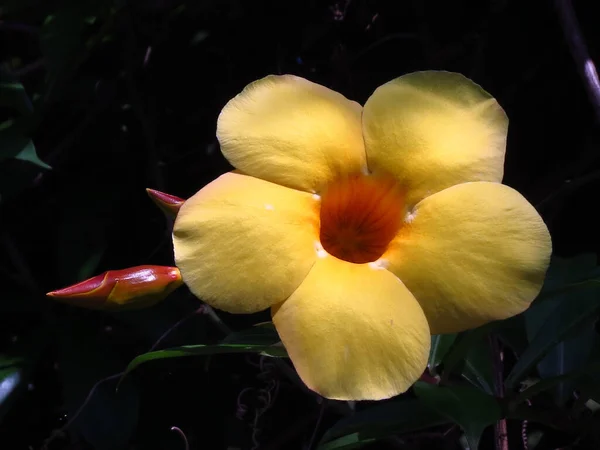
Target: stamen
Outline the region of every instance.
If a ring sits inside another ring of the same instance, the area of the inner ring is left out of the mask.
[[[327,256],[327,252],[324,249],[321,243],[317,241],[316,243],[315,241],[315,249],[318,257],[320,258],[324,258]]]
[[[370,267],[375,270],[383,270],[388,268],[389,266],[389,261],[385,259],[379,259],[376,261],[368,263]]]

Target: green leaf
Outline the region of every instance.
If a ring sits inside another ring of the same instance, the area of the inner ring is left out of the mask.
[[[135,432],[135,427],[138,421],[139,393],[136,383],[125,381],[116,392],[117,379],[111,379],[99,385],[90,401],[77,418],[74,424],[82,433],[87,441],[93,445],[94,450],[117,450],[130,448],[128,444]]]
[[[105,23],[98,33],[86,41],[84,37],[89,27],[89,18],[94,17],[99,21],[109,18],[111,2],[104,0],[90,0],[86,1],[74,0],[66,0],[61,3],[61,7],[53,14],[46,17],[40,32],[40,46],[45,59],[46,71],[46,83],[50,90],[57,85],[68,86],[68,82],[75,74],[79,66],[86,60],[90,53],[90,49],[101,40],[106,34],[108,27]]]
[[[560,342],[571,336],[587,323],[595,319],[597,312],[600,307],[600,293],[599,286],[593,284],[581,287],[565,301],[560,302],[549,314],[545,315],[546,305],[538,304],[534,305],[530,314],[535,315],[537,310],[544,311],[544,314],[540,313],[544,318],[543,322],[527,348],[519,358],[506,380],[506,386],[511,389],[515,388],[522,379],[530,373],[538,362],[553,348]]]
[[[0,82],[0,106],[12,108],[14,109],[23,115],[33,112],[33,106],[22,84],[17,82]]]
[[[541,293],[535,301],[534,305],[578,290],[583,287],[600,286],[600,268],[597,264],[597,258],[595,254],[586,253],[578,255],[572,258],[566,259],[553,256],[551,262]]]
[[[473,342],[465,358],[462,372],[462,376],[475,386],[480,388],[490,395],[494,395],[494,391],[493,370],[491,356],[491,350],[487,339]]]
[[[362,436],[361,433],[353,433],[333,440],[322,445],[317,448],[317,450],[349,450],[361,448],[367,445],[372,444],[379,439],[370,437]]]
[[[18,132],[13,126],[11,126],[0,130],[0,162],[12,158],[33,163],[38,166],[47,169],[51,169],[51,167],[42,161],[38,156],[34,145],[31,139],[21,135]]]
[[[589,366],[585,369],[581,371],[580,375],[578,370],[570,379],[575,383],[575,388],[579,391],[580,395],[587,399],[591,399],[597,403],[600,403],[600,362]]]
[[[497,401],[491,396],[484,393],[477,389],[468,387],[447,387],[418,382],[414,386],[414,390],[417,396],[423,403],[460,426],[463,430],[470,450],[477,450],[481,436],[485,428],[502,418],[501,408]]]
[[[12,405],[26,389],[36,363],[46,347],[48,342],[48,332],[49,330],[47,326],[40,326],[30,333],[23,335],[17,344],[11,348],[12,355],[0,353],[0,423],[5,414],[9,411]]]
[[[20,391],[23,391],[23,386],[25,382],[23,371],[19,363],[10,358],[4,356],[0,354],[0,421],[10,408]]]
[[[450,422],[445,417],[416,399],[404,399],[399,401],[391,401],[360,411],[349,417],[341,419],[326,432],[320,441],[319,450],[346,449],[357,448],[361,446],[394,434],[419,430]]]
[[[39,173],[39,168],[29,163],[14,159],[0,163],[0,202],[5,202],[10,199],[18,196],[24,190],[32,186],[32,182]]]
[[[511,349],[516,355],[521,355],[529,343],[526,335],[525,326],[525,320],[522,314],[512,318],[504,324],[502,328],[496,331],[496,335],[502,343]]]
[[[588,360],[590,356],[596,334],[593,323],[587,323],[582,328],[577,335],[566,339],[553,348],[537,365],[538,371],[540,375],[543,379],[567,374],[583,366]],[[572,398],[575,387],[573,380],[567,378],[553,389],[553,393],[556,403],[560,406],[564,406],[566,402]]]
[[[564,374],[544,379],[535,383],[515,396],[511,401],[511,405],[516,405],[540,393],[558,386],[567,381],[583,385],[587,385],[592,375],[600,373],[600,362],[595,362],[577,370]],[[596,386],[598,385],[597,380],[592,383]],[[582,383],[578,383],[581,378]]]
[[[434,375],[436,375],[436,370],[454,343],[457,337],[457,334],[446,334],[442,335],[435,335],[431,337],[431,346],[428,364],[429,371]]]
[[[99,330],[102,325],[102,318],[94,316],[82,320],[80,315],[62,319],[56,326],[56,330],[59,344],[58,361],[61,368],[59,373],[62,383],[63,404],[71,418],[77,412],[88,397],[93,386],[97,387],[90,399],[73,423],[69,431],[79,434],[97,450],[125,450],[136,429],[139,402],[137,388],[134,383],[125,382],[117,394],[115,391],[116,375],[125,363],[125,356],[117,349],[118,343],[110,340]],[[97,385],[102,379],[111,378]]]
[[[553,292],[554,290],[562,288],[566,285],[592,278],[597,277],[600,273],[598,273],[597,258],[594,253],[584,253],[568,259],[552,256],[551,262],[548,270],[546,276],[542,290],[542,295]]]
[[[35,147],[31,139],[21,138],[16,142],[17,148],[21,148],[18,152],[14,157],[17,159],[30,162],[42,168],[47,169],[51,169],[51,167],[40,159],[37,154]]]
[[[222,340],[221,344],[240,344],[263,345],[272,345],[280,342],[279,336],[272,322],[268,322],[266,323],[258,324],[248,329],[232,333]]]
[[[549,378],[566,374],[583,366],[590,356],[595,340],[596,334],[592,323],[588,323],[576,331],[576,335],[564,339],[551,349],[537,365],[538,372],[542,378]],[[552,314],[564,304],[567,309],[570,302],[579,302],[578,290],[576,289],[571,292],[561,292],[542,302],[537,302],[524,314],[526,331],[528,340],[532,342],[541,329],[550,319]],[[550,274],[550,282],[555,279],[558,290],[560,287],[559,282],[568,283],[579,278],[586,273],[592,273],[596,268],[596,255],[581,255],[569,260],[559,260]],[[573,382],[567,379],[554,387],[553,393],[556,403],[562,407],[572,396],[574,388]],[[560,319],[560,312],[556,319]]]
[[[265,352],[271,355],[284,357],[288,354],[282,346],[249,344],[217,344],[215,345],[194,345],[184,346],[158,351],[151,352],[140,355],[130,362],[123,374],[122,379],[128,374],[142,364],[151,361],[174,358],[194,356],[233,353],[258,353]]]
[[[83,40],[81,38],[82,33],[86,25],[79,8],[73,6],[65,8],[54,15],[47,17],[42,27],[40,35],[41,48],[45,58],[47,69],[47,77],[49,84],[52,84],[61,73],[68,68],[76,68],[75,61],[80,52],[84,50]]]
[[[18,366],[24,363],[24,358],[20,357],[8,356],[0,354],[0,369],[5,369],[12,368],[16,366]]]
[[[475,329],[464,332],[459,334],[456,343],[451,350],[443,360],[444,371],[444,376],[446,376],[463,364],[466,357],[473,345],[476,345],[483,340],[485,341],[489,333],[496,330],[509,325],[514,318],[506,320],[492,322]]]
[[[359,433],[353,433],[346,436],[341,437],[322,445],[317,448],[317,450],[350,450],[360,448],[368,444],[375,442],[378,438],[368,437],[364,437]]]

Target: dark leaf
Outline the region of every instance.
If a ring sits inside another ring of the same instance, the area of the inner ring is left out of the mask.
[[[415,393],[423,403],[460,426],[463,430],[470,449],[477,450],[482,433],[486,427],[495,423],[502,417],[501,408],[495,399],[477,389],[468,387],[447,387],[418,382],[414,386]]]
[[[118,379],[114,378],[99,385],[90,401],[79,415],[74,424],[84,436],[93,446],[95,450],[116,450],[129,448],[128,443],[133,436],[138,419],[139,393],[136,385],[131,380],[127,380],[119,386],[118,393],[116,389]]]
[[[45,169],[50,169],[51,167],[42,161],[38,156],[32,140],[21,135],[12,128],[14,127],[10,127],[0,130],[0,162],[8,159],[13,158],[23,161],[29,162]]]
[[[130,439],[135,431],[137,423],[138,395],[135,386],[125,382],[118,393],[114,392],[119,376],[115,376],[124,365],[126,358],[110,341],[105,333],[101,322],[94,322],[91,317],[86,321],[76,316],[71,319],[64,320],[58,325],[60,343],[59,366],[62,379],[62,391],[64,404],[71,418],[77,413],[92,389],[97,383],[109,377],[111,378],[99,384],[92,396],[72,425],[71,430],[77,432],[97,450],[118,450],[127,448]]]
[[[542,295],[553,292],[554,290],[562,288],[566,285],[574,283],[599,276],[597,262],[597,256],[593,253],[584,253],[568,259],[553,256],[549,267],[541,294]]]
[[[42,326],[32,333],[22,337],[20,343],[11,350],[12,354],[0,354],[0,422],[4,416],[22,393],[26,391],[32,375],[32,371],[47,345],[48,339],[48,327]]]
[[[0,82],[0,106],[11,108],[23,115],[33,112],[33,106],[22,84],[17,82]]]
[[[19,392],[23,391],[27,383],[20,363],[16,361],[6,358],[2,355],[0,355],[0,421],[9,410],[12,404],[19,394]]]
[[[600,374],[600,362],[595,362],[584,367],[565,374],[547,378],[537,382],[521,392],[511,400],[511,404],[518,404],[544,391],[555,388],[566,382],[569,382],[575,384],[579,387],[588,386],[588,382],[593,379],[594,375]],[[597,386],[597,380],[592,382]]]
[[[557,306],[547,314],[546,306],[541,304],[534,305],[529,313],[534,317],[539,307],[544,319],[531,343],[518,360],[506,380],[506,386],[512,389],[526,376],[544,356],[560,342],[572,336],[588,324],[595,320],[597,312],[600,307],[600,285],[591,284],[580,288],[568,297],[568,301],[556,300]]]
[[[463,364],[466,357],[473,345],[477,345],[480,341],[487,341],[487,337],[491,331],[495,331],[502,328],[510,325],[510,323],[514,318],[503,321],[498,321],[492,322],[475,329],[464,332],[459,334],[455,344],[443,360],[444,374],[446,376]]]
[[[272,345],[280,342],[279,336],[274,326],[270,321],[266,323],[258,324],[248,329],[237,332],[234,332],[227,336],[221,343],[226,344],[232,343],[237,344],[268,345]]]
[[[436,374],[437,370],[436,370],[454,343],[457,337],[457,334],[447,334],[443,335],[436,335],[432,336],[431,341],[431,346],[428,364],[429,371],[434,375]]]
[[[596,335],[593,323],[587,323],[573,336],[566,338],[551,349],[548,353],[537,365],[539,375],[543,378],[555,377],[569,373],[581,367],[587,362],[593,347]],[[592,254],[585,254],[566,260],[555,258],[549,271],[546,283],[558,288],[590,274],[594,274],[596,267],[596,256]],[[535,303],[524,315],[527,337],[530,343],[559,306],[578,301],[578,290],[562,292],[549,298],[547,301]],[[553,393],[556,403],[562,407],[572,396],[574,385],[568,378],[553,388]]]
[[[450,421],[437,412],[416,399],[405,399],[398,401],[393,401],[372,407],[358,412],[350,417],[342,419],[327,431],[321,439],[319,450],[334,449],[345,449],[356,448],[374,441],[394,434],[418,430],[447,423]]]
[[[89,53],[92,42],[84,40],[84,32],[91,22],[90,18],[105,17],[109,15],[111,2],[104,0],[94,0],[82,2],[75,0],[68,0],[62,3],[62,8],[51,15],[47,16],[41,30],[41,47],[46,63],[46,79],[49,90],[53,89],[58,84],[63,84],[71,78],[80,64],[84,62]],[[102,36],[98,36],[93,42],[99,41]]]
[[[517,356],[521,354],[529,344],[526,333],[525,326],[525,320],[522,314],[512,318],[508,321],[505,324],[502,328],[496,331],[496,335],[504,345],[514,352]]]
[[[129,363],[123,375],[123,378],[141,364],[151,361],[166,359],[183,357],[232,353],[265,353],[272,356],[283,357],[288,356],[283,346],[248,344],[229,344],[203,345],[196,345],[184,346],[142,354]]]
[[[462,372],[462,376],[475,386],[480,388],[490,395],[494,395],[494,386],[491,353],[490,347],[487,339],[473,342],[465,358],[464,364]]]
[[[14,159],[0,163],[0,202],[4,202],[19,195],[23,191],[33,186],[33,180],[40,174],[40,169],[33,164]]]
[[[353,433],[333,440],[322,445],[317,448],[319,450],[342,450],[350,450],[360,448],[366,445],[377,441],[377,438],[369,437],[364,437],[359,433]]]

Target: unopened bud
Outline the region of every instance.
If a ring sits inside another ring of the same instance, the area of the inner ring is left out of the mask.
[[[147,188],[146,190],[148,194],[155,204],[169,217],[175,217],[183,204],[185,200],[175,196],[168,194],[152,189]]]
[[[175,267],[144,265],[120,270],[111,270],[102,274],[68,287],[50,292],[46,295],[59,301],[84,308],[100,310],[119,310],[140,309],[154,305],[162,300],[183,283],[179,269]]]

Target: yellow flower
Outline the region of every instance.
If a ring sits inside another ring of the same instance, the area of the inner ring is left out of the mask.
[[[175,258],[184,280],[194,294],[215,307],[233,313],[252,313],[271,307],[273,321],[299,375],[309,388],[331,399],[382,399],[406,391],[423,372],[427,361],[431,334],[456,332],[523,312],[540,291],[549,261],[552,246],[547,228],[534,208],[516,191],[501,184],[508,123],[504,111],[486,91],[461,75],[447,72],[419,72],[400,77],[378,88],[363,107],[328,88],[294,76],[270,76],[250,84],[224,107],[216,127],[223,154],[238,169],[214,180],[182,205],[174,227]]]

